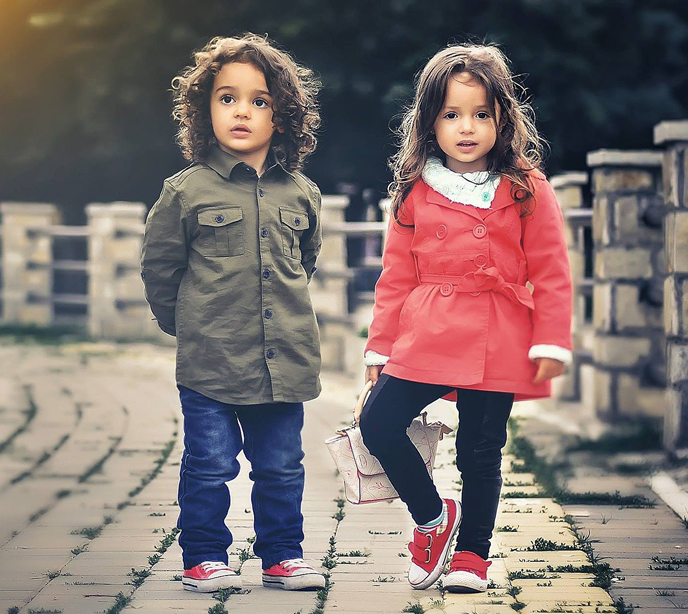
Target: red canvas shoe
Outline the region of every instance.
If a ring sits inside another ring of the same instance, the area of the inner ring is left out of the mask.
[[[325,587],[325,577],[310,566],[302,559],[291,559],[286,560],[267,569],[263,570],[262,577],[263,586],[288,590],[316,590]]]
[[[425,589],[437,581],[443,572],[452,540],[459,526],[461,517],[459,501],[448,499],[443,499],[446,509],[445,518],[442,524],[428,532],[421,532],[417,527],[414,531],[413,541],[409,543],[409,549],[412,555],[412,559],[408,574],[408,581],[414,589]]]
[[[182,578],[183,589],[196,592],[213,592],[221,589],[232,588],[241,588],[242,584],[240,575],[224,563],[219,561],[205,561],[185,571]]]
[[[443,580],[443,584],[444,588],[451,592],[466,593],[486,591],[488,586],[487,569],[491,565],[491,561],[487,561],[478,555],[468,551],[462,551],[454,554],[450,564],[450,570]]]

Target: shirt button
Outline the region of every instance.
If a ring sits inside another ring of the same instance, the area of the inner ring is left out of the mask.
[[[268,349],[266,355],[268,359],[270,359],[274,358],[276,354],[275,350],[273,349]]]
[[[224,222],[225,219],[223,215],[217,215],[214,219],[214,220],[216,223],[220,223]]]
[[[294,219],[294,223],[296,226],[300,226],[301,224],[301,219],[297,217],[297,218]]]
[[[268,229],[264,228],[261,231],[261,237],[265,238],[268,237],[269,233]]]
[[[261,187],[258,191],[259,196],[262,197],[264,196],[264,191]]]
[[[272,318],[273,314],[273,311],[269,309],[266,309],[264,313],[266,319],[268,319]]]
[[[474,236],[477,238],[483,238],[487,233],[487,227],[483,224],[479,224],[474,227],[473,232]]]
[[[447,227],[443,224],[442,224],[438,226],[436,231],[436,235],[438,239],[444,239],[447,235]]]
[[[450,283],[446,282],[441,285],[440,290],[440,294],[445,297],[451,295],[453,291],[453,285]]]
[[[475,264],[480,267],[486,266],[487,262],[487,258],[485,255],[481,254],[475,258]]]
[[[262,274],[262,275],[264,279],[268,279],[269,278],[271,274],[269,270],[264,270]]]

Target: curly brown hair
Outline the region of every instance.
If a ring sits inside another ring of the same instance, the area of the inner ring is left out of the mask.
[[[290,171],[300,170],[306,157],[313,152],[317,144],[316,131],[320,125],[320,116],[316,98],[321,86],[313,71],[299,64],[267,38],[248,33],[238,37],[216,37],[209,41],[204,48],[193,54],[194,64],[188,66],[171,81],[174,97],[173,118],[178,125],[176,140],[185,158],[193,162],[202,161],[207,157],[210,146],[216,142],[210,116],[210,96],[214,80],[224,64],[231,62],[250,63],[263,72],[269,90],[273,99],[273,122],[276,129],[272,141],[272,147],[278,160]]]
[[[398,133],[401,148],[389,159],[394,181],[388,186],[394,217],[398,221],[403,201],[421,175],[428,157],[432,155],[444,156],[433,134],[433,127],[445,100],[448,81],[452,75],[463,72],[468,73],[485,87],[494,118],[497,105],[500,112],[500,124],[497,128],[497,138],[488,158],[488,172],[502,175],[512,181],[512,197],[521,207],[521,214],[526,215],[533,211],[533,190],[528,172],[534,169],[541,169],[545,145],[535,126],[532,109],[528,103],[520,101],[517,91],[518,86],[509,68],[508,60],[502,51],[493,44],[460,44],[447,47],[432,57],[417,77],[413,103],[404,114]]]

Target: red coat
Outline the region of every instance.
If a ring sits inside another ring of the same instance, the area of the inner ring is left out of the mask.
[[[504,177],[497,188],[491,208],[481,209],[452,202],[419,179],[404,203],[401,221],[416,227],[403,229],[391,219],[383,256],[383,271],[376,286],[374,315],[366,348],[390,357],[383,372],[407,380],[481,390],[512,392],[517,400],[550,396],[550,383],[532,384],[538,366],[527,357],[532,345],[546,344],[571,349],[572,290],[568,256],[563,229],[563,215],[550,185],[540,172],[531,172],[535,201],[534,213],[523,218],[511,195],[511,182]],[[534,288],[532,294],[525,285],[528,280]]]

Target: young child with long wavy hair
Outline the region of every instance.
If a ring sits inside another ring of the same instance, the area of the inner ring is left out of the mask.
[[[374,314],[366,350],[366,380],[376,383],[361,415],[360,427],[367,447],[378,458],[417,525],[409,546],[412,556],[408,579],[413,588],[426,589],[442,575],[454,535],[458,533],[456,549],[442,585],[452,592],[486,591],[489,549],[501,488],[501,451],[507,439],[506,427],[513,401],[549,396],[551,378],[560,375],[571,358],[571,283],[561,210],[541,169],[543,145],[532,120],[530,107],[520,100],[506,57],[496,46],[463,44],[447,47],[430,59],[417,80],[414,101],[401,123],[401,147],[391,161],[395,181],[389,186],[393,209],[383,256],[383,271],[376,287]],[[463,481],[461,501],[440,497],[420,455],[406,435],[407,427],[426,405],[442,397],[455,400],[460,418],[456,438],[456,464]]]
[[[321,244],[320,191],[300,172],[304,159],[315,149],[319,114],[315,98],[319,85],[313,74],[264,38],[249,34],[241,37],[216,37],[194,55],[194,63],[173,80],[179,146],[191,165],[168,179],[146,222],[141,268],[148,301],[162,331],[177,337],[177,380],[184,419],[184,451],[180,469],[178,525],[184,565],[183,588],[202,592],[241,587],[241,576],[229,566],[227,550],[234,538],[224,522],[231,503],[227,484],[239,474],[238,454],[242,449],[251,466],[252,500],[255,533],[254,552],[262,561],[264,586],[286,589],[317,589],[325,586],[325,578],[302,559],[304,470],[301,437],[304,414],[303,402],[319,395],[319,335],[307,288]]]

